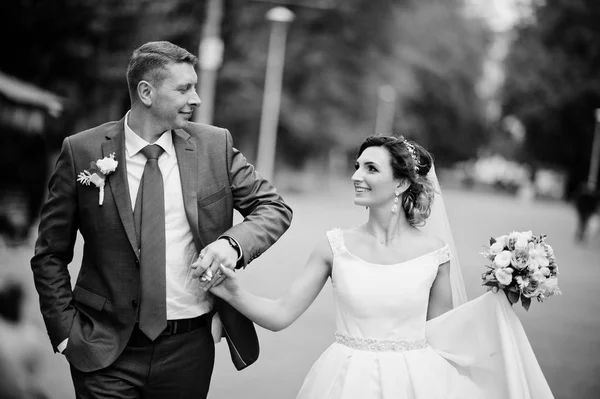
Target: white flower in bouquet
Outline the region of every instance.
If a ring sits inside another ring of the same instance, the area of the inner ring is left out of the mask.
[[[500,253],[507,247],[508,243],[508,235],[504,235],[496,238],[496,242],[490,246],[490,252],[493,254],[498,254]]]
[[[512,281],[512,268],[507,267],[505,268],[497,268],[494,274],[499,283],[503,284],[504,285],[509,285]]]
[[[509,241],[516,241],[517,238],[521,236],[521,233],[516,231],[511,231],[513,232],[509,233],[508,238]]]
[[[550,264],[546,254],[546,249],[542,244],[538,244],[530,243],[529,246],[529,255],[531,264],[536,267],[546,267]]]
[[[529,239],[528,237],[524,235],[520,235],[516,240],[514,245],[516,250],[523,250],[527,248],[529,244]]]
[[[541,286],[545,292],[545,296],[550,296],[556,294],[561,294],[561,292],[558,286],[558,281],[556,277],[551,277],[544,280],[541,284]]]
[[[525,238],[528,240],[532,240],[534,238],[533,234],[531,230],[528,231],[520,232],[521,236],[527,237]]]
[[[514,267],[520,270],[521,270],[528,266],[529,261],[530,259],[529,252],[522,249],[516,249],[512,252],[511,257],[511,262]]]
[[[521,276],[517,276],[516,275],[515,280],[519,288],[520,289],[522,290],[528,287],[529,285],[529,280],[527,279],[525,279]]]
[[[509,266],[511,263],[511,259],[512,255],[510,251],[503,251],[501,252],[495,256],[494,260],[494,264],[499,267],[502,268]]]
[[[532,231],[520,232],[513,231],[508,235],[507,244],[507,248],[510,250],[519,249],[523,249],[527,248],[529,242],[532,238]]]
[[[524,289],[521,293],[522,294],[521,299],[522,302],[524,297],[525,298],[529,300],[534,297],[539,298],[542,291],[540,287],[536,284],[530,284],[529,286]]]
[[[531,274],[532,281],[533,280],[537,282],[540,282],[546,279],[546,278],[542,272],[539,269],[535,271]]]

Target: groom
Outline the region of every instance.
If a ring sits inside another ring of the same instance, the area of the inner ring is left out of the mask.
[[[271,184],[259,175],[239,151],[232,147],[232,137],[226,129],[189,122],[193,111],[201,104],[196,92],[196,57],[180,47],[164,41],[147,43],[134,51],[126,71],[132,108],[119,122],[110,122],[66,138],[49,184],[48,198],[42,210],[37,242],[31,264],[42,313],[53,348],[68,359],[77,398],[206,398],[215,359],[211,330],[213,313],[219,316],[235,367],[242,369],[254,362],[258,355],[258,343],[253,324],[235,310],[206,292],[210,285],[220,282],[223,277],[197,279],[194,267],[219,271],[219,263],[231,268],[244,267],[272,245],[289,226],[293,214]],[[69,269],[78,230],[84,238],[83,258],[77,281],[72,290]],[[234,208],[245,217],[242,223],[232,226]]]

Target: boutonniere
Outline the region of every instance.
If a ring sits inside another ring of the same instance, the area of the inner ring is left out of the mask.
[[[90,170],[85,170],[78,175],[77,181],[84,185],[89,186],[92,182],[99,190],[99,205],[102,206],[104,197],[104,188],[106,177],[117,169],[118,163],[115,158],[115,154],[113,151],[109,156],[99,160],[90,162]]]

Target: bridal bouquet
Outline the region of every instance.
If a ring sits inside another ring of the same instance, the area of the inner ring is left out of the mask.
[[[517,303],[520,299],[523,307],[528,310],[531,303],[531,298],[535,298],[540,302],[552,295],[561,294],[557,280],[558,271],[556,259],[552,247],[545,242],[546,235],[534,236],[530,230],[523,232],[515,232],[495,238],[491,238],[488,250],[481,254],[492,263],[486,266],[486,270],[482,277],[484,286],[492,287],[493,290],[503,290],[511,304]]]

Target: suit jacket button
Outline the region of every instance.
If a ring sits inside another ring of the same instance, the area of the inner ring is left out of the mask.
[[[136,259],[135,262],[136,266],[139,266],[140,263],[138,259]]]
[[[137,300],[132,300],[131,303],[133,308],[137,308],[138,304]]]

